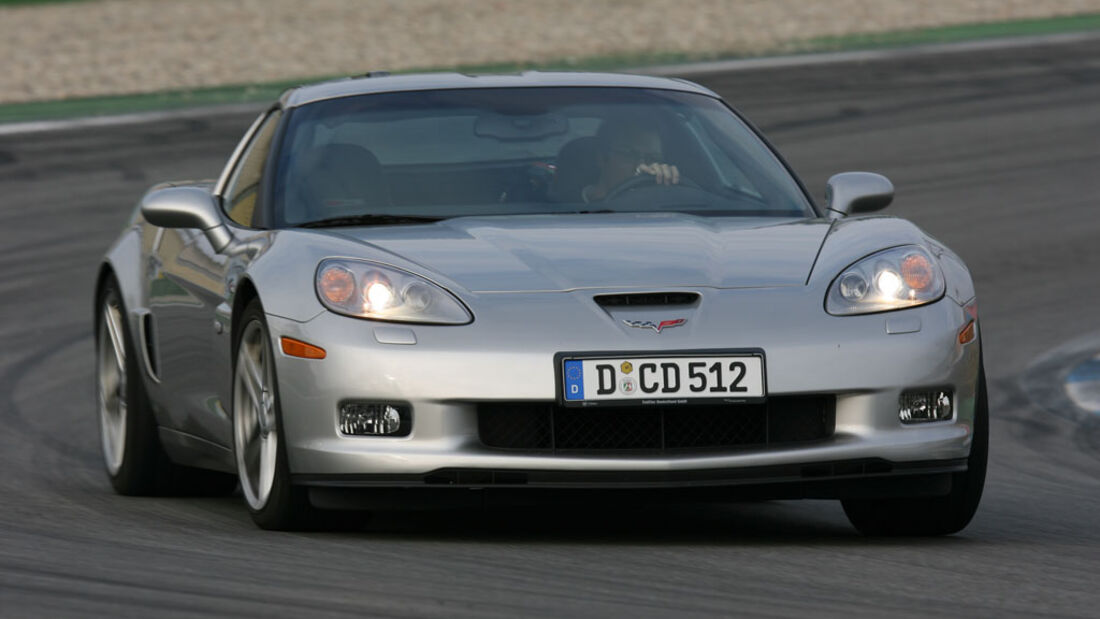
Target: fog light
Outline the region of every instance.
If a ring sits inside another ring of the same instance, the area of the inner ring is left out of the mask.
[[[899,406],[899,417],[902,423],[914,423],[947,420],[952,418],[953,414],[952,392],[943,390],[928,391],[903,393],[900,397]]]
[[[346,435],[367,436],[403,436],[408,434],[410,424],[406,422],[407,413],[391,405],[374,403],[350,403],[340,406],[340,432]]]

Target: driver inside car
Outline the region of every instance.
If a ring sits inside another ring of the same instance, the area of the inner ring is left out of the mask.
[[[587,203],[604,200],[613,195],[615,190],[634,177],[649,175],[658,185],[674,185],[680,182],[680,173],[677,166],[665,163],[661,137],[654,128],[645,126],[640,123],[612,119],[607,121],[601,126],[596,135],[599,151],[597,158],[599,175],[594,183],[583,187],[580,197]]]

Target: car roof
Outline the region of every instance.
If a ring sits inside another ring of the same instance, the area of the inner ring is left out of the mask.
[[[672,90],[702,94],[717,98],[714,92],[687,80],[628,74],[581,72],[551,72],[527,71],[522,73],[473,75],[456,73],[434,73],[391,75],[371,75],[354,78],[348,78],[297,87],[287,91],[281,98],[284,107],[295,107],[323,100],[349,96],[391,92],[450,89],[548,87],[605,87],[638,88]]]

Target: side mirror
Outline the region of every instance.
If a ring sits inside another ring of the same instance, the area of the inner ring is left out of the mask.
[[[851,214],[876,211],[884,208],[892,202],[894,195],[894,187],[887,177],[878,174],[866,172],[847,172],[834,175],[827,181],[826,198],[829,219],[837,219]]]
[[[154,225],[165,228],[187,228],[200,229],[206,236],[215,251],[221,252],[233,242],[234,238],[229,229],[224,225],[215,199],[209,191],[195,187],[170,187],[149,192],[142,198],[141,211],[146,221]]]

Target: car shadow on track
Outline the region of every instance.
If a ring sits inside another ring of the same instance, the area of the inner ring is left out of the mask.
[[[529,543],[635,546],[715,544],[734,545],[887,545],[905,543],[903,538],[868,538],[860,535],[848,524],[837,502],[809,501],[755,501],[721,504],[658,505],[641,507],[593,507],[561,506],[487,507],[480,509],[417,511],[332,512],[309,531],[324,536],[346,536],[366,540],[421,540],[504,544]],[[946,546],[975,543],[964,535],[923,539],[922,543]]]

